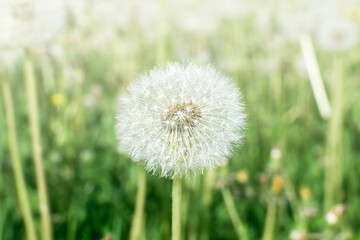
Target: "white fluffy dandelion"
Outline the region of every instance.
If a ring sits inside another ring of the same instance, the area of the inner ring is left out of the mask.
[[[63,1],[59,0],[48,1],[46,0],[0,0],[0,46],[9,47],[28,47],[48,41],[56,34],[63,23],[65,10]]]
[[[147,74],[142,75],[128,87],[129,93],[120,98],[116,126],[120,149],[127,153],[135,161],[142,161],[147,170],[165,177],[177,178],[190,173],[201,172],[206,169],[213,168],[223,164],[227,156],[231,155],[234,146],[242,137],[245,117],[244,110],[244,105],[241,101],[241,95],[229,79],[210,66],[203,68],[193,64],[185,65],[174,63],[168,63],[165,69],[156,68]]]
[[[358,29],[355,23],[350,20],[342,18],[333,18],[323,23],[319,30],[318,34],[318,38],[317,38],[319,46],[325,50],[335,52],[340,51],[345,51],[349,50],[357,45],[359,41],[359,36]]]

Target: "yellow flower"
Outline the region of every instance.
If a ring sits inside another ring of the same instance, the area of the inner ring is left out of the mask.
[[[52,104],[56,106],[60,106],[65,104],[65,99],[64,95],[57,93],[55,95],[54,93],[51,97],[51,99],[50,99]]]
[[[236,174],[236,177],[237,181],[241,183],[242,184],[243,184],[247,183],[248,179],[248,172],[245,170],[240,170],[242,171],[238,171]]]
[[[311,197],[311,192],[310,188],[306,186],[302,186],[300,189],[300,196],[303,201],[308,201]]]
[[[275,175],[277,176],[274,176],[272,184],[272,188],[273,190],[276,194],[280,194],[282,192],[283,186],[283,178],[279,175]]]

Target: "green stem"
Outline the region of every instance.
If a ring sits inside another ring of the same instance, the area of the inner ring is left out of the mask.
[[[177,178],[173,180],[172,199],[172,240],[180,240],[181,238],[181,206],[182,186],[182,180],[178,178]]]
[[[221,191],[228,213],[238,235],[239,239],[246,240],[248,239],[247,233],[246,229],[239,216],[237,212],[234,200],[229,190],[225,188],[224,187]]]
[[[341,56],[337,56],[336,60],[334,63],[334,72],[332,82],[332,105],[333,111],[330,119],[327,140],[327,152],[328,160],[325,171],[325,201],[324,203],[325,211],[328,211],[332,206],[340,201],[342,185],[342,134],[343,115],[344,97],[344,75],[343,64]]]
[[[27,94],[28,108],[28,113],[29,117],[33,152],[33,156],[36,174],[36,179],[38,188],[39,198],[40,211],[42,226],[42,236],[43,240],[52,240],[52,230],[50,212],[49,208],[47,192],[45,176],[43,166],[43,162],[42,155],[39,123],[38,114],[37,93],[35,77],[34,69],[28,52],[27,51],[24,66],[25,82]]]
[[[164,17],[165,6],[165,1],[163,0],[157,0],[158,4],[159,14],[158,12],[157,27],[157,31],[158,39],[157,37],[156,56],[156,61],[159,66],[163,66],[165,64],[166,60],[166,39],[164,27],[165,20]]]
[[[146,176],[144,171],[141,166],[139,166],[138,177],[138,185],[136,201],[135,211],[132,223],[130,235],[130,240],[139,240],[141,237],[142,228],[143,220],[143,215],[145,202],[146,190]]]
[[[5,105],[5,109],[6,113],[8,129],[8,136],[11,154],[12,166],[14,173],[16,188],[18,196],[20,207],[24,220],[27,233],[27,240],[37,240],[36,232],[33,219],[31,212],[30,205],[27,192],[21,164],[18,151],[15,122],[14,111],[11,92],[9,84],[6,78],[2,80],[2,86]]]
[[[214,183],[216,176],[216,172],[213,170],[208,170],[205,175],[204,178],[203,192],[202,196],[203,204],[203,214],[201,232],[200,239],[203,240],[208,240],[209,238],[210,219],[211,215],[210,207],[212,200],[212,192]]]
[[[270,202],[267,209],[267,214],[266,219],[264,231],[263,235],[262,240],[270,240],[274,239],[274,233],[276,218],[276,206],[275,202]]]
[[[307,69],[310,81],[315,98],[319,111],[321,115],[324,119],[328,119],[331,114],[331,109],[322,79],[320,71],[311,39],[309,35],[305,35],[300,38],[300,43],[302,50],[306,67]]]

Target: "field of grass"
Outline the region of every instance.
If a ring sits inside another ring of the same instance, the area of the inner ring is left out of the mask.
[[[280,0],[272,7],[262,1],[243,1],[240,6],[248,12],[237,11],[235,1],[226,1],[229,14],[223,9],[209,10],[207,1],[181,3],[148,0],[133,7],[134,11],[125,29],[116,23],[116,11],[93,13],[98,0],[84,1],[86,12],[69,11],[64,26],[53,40],[41,46],[28,47],[10,67],[1,56],[0,73],[1,88],[0,99],[0,240],[26,239],[27,234],[21,209],[21,197],[17,191],[13,163],[14,152],[12,148],[16,141],[32,215],[38,240],[44,228],[41,219],[41,210],[33,148],[34,134],[29,117],[33,111],[27,79],[34,77],[39,118],[34,121],[39,127],[41,151],[35,146],[42,159],[46,182],[53,238],[72,240],[99,239],[128,239],[135,210],[139,175],[143,168],[118,149],[115,128],[115,120],[117,99],[136,76],[157,66],[164,66],[167,61],[191,62],[203,66],[210,64],[232,79],[242,93],[246,107],[247,120],[242,144],[237,147],[226,165],[199,175],[186,177],[183,181],[182,216],[182,239],[242,239],[255,240],[360,239],[360,47],[358,43],[342,51],[324,49],[313,32],[294,37],[279,21],[284,14],[285,22],[291,22],[291,16],[316,6],[304,7],[293,0],[286,8]],[[171,180],[146,173],[146,191],[140,239],[171,239]],[[309,52],[303,42],[310,37],[332,113],[321,113],[318,100],[313,93],[319,90],[312,85],[306,68],[314,67],[314,63],[305,64],[303,56]],[[337,13],[360,27],[360,4],[335,1]],[[106,4],[115,8],[123,1],[107,0]],[[11,122],[16,130],[16,139],[11,140]],[[14,119],[10,117],[9,102],[12,98]],[[222,15],[213,13],[223,10]]]

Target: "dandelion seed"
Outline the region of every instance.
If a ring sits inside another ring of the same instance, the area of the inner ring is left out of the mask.
[[[181,177],[191,173],[202,172],[207,169],[211,169],[224,164],[224,159],[232,154],[234,146],[242,139],[245,117],[244,108],[239,91],[232,85],[230,79],[224,76],[210,66],[203,68],[193,64],[185,65],[170,62],[165,69],[157,68],[141,76],[129,86],[129,94],[120,98],[116,127],[120,148],[135,161],[141,161],[145,166],[146,170],[169,178]]]

